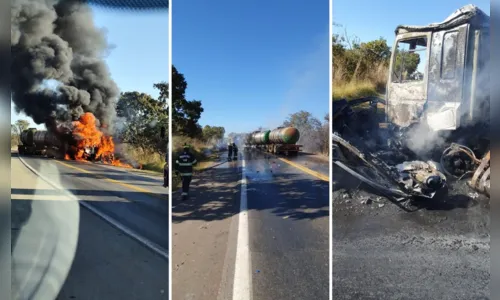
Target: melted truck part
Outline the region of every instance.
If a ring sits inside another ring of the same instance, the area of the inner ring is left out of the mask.
[[[413,161],[405,161],[393,166],[387,164],[379,159],[376,154],[361,151],[361,150],[345,140],[338,134],[332,134],[332,140],[334,144],[333,163],[363,182],[376,189],[383,194],[388,196],[407,197],[414,196],[428,198],[433,198],[438,191],[446,187],[446,176],[439,171],[438,164],[433,162]]]
[[[490,164],[490,152],[488,152],[482,160],[479,166],[476,170],[472,178],[469,182],[469,186],[476,189],[480,192],[490,196],[490,169],[491,171]]]

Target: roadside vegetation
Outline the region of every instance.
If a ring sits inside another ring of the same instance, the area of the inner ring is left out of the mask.
[[[341,99],[345,99],[350,100],[363,97],[372,96],[384,97],[391,55],[391,47],[384,38],[363,42],[355,35],[349,35],[346,29],[337,23],[335,33],[332,38],[332,79],[333,101]],[[402,55],[404,58],[404,71],[410,74],[415,71],[419,63],[419,55],[402,51],[397,53],[396,64],[400,64]]]
[[[21,144],[20,137],[21,132],[29,128],[31,126],[30,125],[29,121],[20,119],[22,120],[18,120],[13,124],[11,124],[11,149],[15,148],[16,147]]]
[[[382,38],[375,40],[362,43],[358,37],[349,35],[347,31],[340,25],[335,25],[337,29],[332,38],[332,54],[333,100],[337,100],[345,98],[349,100],[367,96],[377,96],[384,93],[391,52],[390,48],[387,44],[386,40]]]
[[[198,122],[204,110],[202,106],[201,100],[187,100],[185,95],[187,87],[187,82],[184,75],[178,71],[176,67],[172,65],[172,110],[172,159],[174,164],[176,158],[181,152],[184,144],[188,144],[198,163],[195,167],[195,172],[214,165],[218,157],[219,153],[218,145],[222,142],[225,134],[225,127],[205,125],[203,128]],[[172,183],[174,189],[180,185],[180,177],[174,172],[172,172]],[[174,171],[174,166],[173,164],[172,171]]]
[[[297,128],[300,133],[300,137],[298,144],[302,145],[302,151],[315,154],[319,154],[327,157],[329,154],[329,134],[330,130],[329,119],[329,113],[325,114],[322,121],[315,117],[309,112],[305,111],[300,111],[289,115],[290,116],[282,123],[282,126],[291,126]]]

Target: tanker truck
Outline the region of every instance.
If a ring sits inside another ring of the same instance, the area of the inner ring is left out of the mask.
[[[273,130],[258,131],[252,132],[247,140],[248,145],[265,151],[274,154],[297,155],[301,149],[302,145],[296,145],[300,137],[300,133],[298,129],[293,127],[279,127]]]
[[[35,128],[30,128],[21,132],[20,139],[22,144],[18,146],[18,153],[22,155],[41,155],[51,157],[55,157],[60,156],[63,144],[61,142],[53,133],[46,131],[39,131]]]

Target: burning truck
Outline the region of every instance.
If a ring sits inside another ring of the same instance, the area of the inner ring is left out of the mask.
[[[48,131],[31,128],[23,131],[20,136],[22,144],[18,146],[18,153],[22,155],[35,155],[46,156],[50,158],[55,158],[68,160],[91,161],[99,161],[106,164],[125,167],[131,167],[131,166],[116,159],[114,154],[115,146],[112,137],[103,134],[96,125],[96,120],[92,113],[85,113],[79,119],[71,124],[71,129],[60,125],[57,129],[57,132]]]
[[[255,131],[247,136],[246,148],[256,148],[274,154],[297,155],[299,152],[302,145],[296,145],[300,137],[300,133],[298,129],[293,127],[279,127],[273,130]]]
[[[470,176],[469,185],[489,196],[490,185],[489,118],[490,97],[489,92],[489,16],[472,4],[459,9],[442,22],[423,26],[398,25],[390,63],[385,98],[369,97],[349,101],[343,100],[333,102],[333,164],[390,198],[405,199],[417,197],[432,198],[441,191],[446,190],[448,180],[460,180]]]

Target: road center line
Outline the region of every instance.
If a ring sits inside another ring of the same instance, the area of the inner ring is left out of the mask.
[[[19,156],[19,160],[32,172],[40,178],[56,189],[62,191],[67,194],[68,198],[79,202],[80,205],[92,212],[105,221],[116,228],[145,246],[147,248],[159,255],[168,260],[169,259],[168,250],[163,249],[162,247],[135,232],[118,221],[95,208],[95,207],[83,201],[81,201],[74,195],[67,191],[62,187],[54,183],[32,167]],[[82,170],[87,173],[91,173],[84,170]]]
[[[248,218],[247,195],[247,183],[245,173],[245,161],[243,158],[242,163],[241,199],[240,202],[240,212],[238,218],[238,227],[236,251],[235,268],[233,288],[233,300],[251,300],[252,285],[251,281],[252,281],[250,270],[250,266],[249,235]]]
[[[308,174],[315,177],[327,182],[329,182],[329,176],[323,174],[312,170],[299,164],[298,164],[287,159],[276,156],[279,160],[284,162]]]
[[[90,171],[76,167],[61,161],[55,160],[56,162],[65,166],[88,174],[92,174],[97,177],[104,180],[123,186],[132,190],[138,191],[160,199],[165,200],[162,196],[163,195],[152,193],[152,192],[142,188],[132,185],[116,180],[100,175],[98,175]]]

